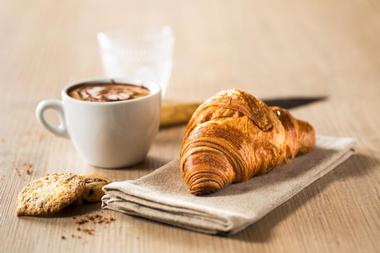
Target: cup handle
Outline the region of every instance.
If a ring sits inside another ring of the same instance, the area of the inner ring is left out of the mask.
[[[38,120],[45,128],[54,134],[61,137],[64,137],[68,138],[68,134],[66,125],[65,120],[63,105],[61,100],[53,99],[47,99],[49,100],[44,100],[40,102],[37,106],[35,113]],[[59,116],[59,120],[60,122],[59,126],[53,126],[45,120],[44,113],[47,109],[52,109],[58,112]]]

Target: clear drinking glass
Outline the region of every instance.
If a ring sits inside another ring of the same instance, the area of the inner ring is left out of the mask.
[[[148,81],[158,83],[161,87],[162,95],[164,95],[168,85],[172,69],[172,57],[174,45],[174,37],[172,29],[168,26],[164,26],[156,29],[147,29],[136,32],[129,31],[109,32],[100,32],[97,36],[102,63],[106,77],[117,78],[126,78],[140,82]]]

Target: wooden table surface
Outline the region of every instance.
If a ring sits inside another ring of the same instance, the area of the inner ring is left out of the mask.
[[[0,5],[0,75],[1,79],[0,120],[0,252],[271,252],[380,252],[380,12],[380,2],[375,0],[285,1],[173,1],[49,1],[45,0],[27,1],[3,0]],[[60,90],[68,81],[103,76],[96,41],[96,32],[165,24],[171,25],[176,35],[175,62],[171,82],[165,99],[180,101],[202,101],[219,90],[234,87],[246,90],[261,98],[297,95],[327,95],[329,100],[293,110],[294,115],[312,122],[320,134],[354,137],[357,141],[356,155],[262,219],[239,234],[229,237],[210,236],[108,211],[101,211],[99,205],[72,208],[60,216],[49,218],[15,217],[15,198],[22,187],[30,181],[51,172],[71,171],[80,173],[95,172],[117,180],[133,179],[144,175],[177,156],[184,127],[165,129],[159,132],[145,162],[132,168],[115,170],[93,168],[83,162],[69,141],[50,134],[39,125],[34,116],[35,105],[42,99],[59,97]],[[99,214],[116,219],[110,224],[85,224],[82,226],[96,230],[93,236],[76,230],[77,226],[73,217]],[[33,172],[28,174],[27,166],[32,166]]]

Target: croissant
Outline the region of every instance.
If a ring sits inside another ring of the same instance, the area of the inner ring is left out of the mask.
[[[218,93],[199,106],[192,116],[186,128],[180,152],[180,168],[182,177],[193,195],[204,195],[218,191],[230,184],[245,181],[258,174],[269,172],[274,167],[286,163],[289,158],[293,158],[299,154],[303,154],[311,150],[315,145],[315,130],[309,123],[294,118],[287,110],[277,107],[270,107],[260,100],[245,92],[233,89]]]

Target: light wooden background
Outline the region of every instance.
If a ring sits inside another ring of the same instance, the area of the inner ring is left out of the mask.
[[[104,1],[82,0],[57,1],[41,0],[30,1],[0,0],[0,248],[2,252],[251,252],[380,252],[380,18],[380,1],[366,0],[214,1],[210,0],[196,1]],[[219,90],[232,87],[244,89],[262,98],[293,95],[327,95],[329,100],[291,111],[297,116],[312,122],[321,134],[355,137],[357,141],[357,154],[334,171],[313,184],[254,225],[237,235],[230,237],[209,236],[103,210],[103,215],[115,217],[116,221],[108,225],[95,225],[95,236],[83,235],[81,240],[70,238],[76,227],[70,215],[93,214],[100,212],[98,205],[73,209],[66,215],[53,218],[16,218],[15,213],[15,198],[20,189],[29,181],[55,171],[95,172],[106,175],[116,180],[131,179],[142,176],[177,156],[184,127],[173,128],[160,131],[146,161],[142,164],[125,170],[109,170],[92,168],[83,163],[69,141],[52,136],[39,126],[34,116],[34,109],[38,101],[47,98],[57,98],[63,85],[70,81],[103,75],[95,38],[97,32],[164,24],[172,25],[176,35],[175,63],[171,82],[166,99],[181,101],[201,101]],[[31,176],[25,173],[24,163],[32,163],[34,170]],[[20,168],[20,177],[14,168]],[[61,240],[63,234],[69,239]]]

